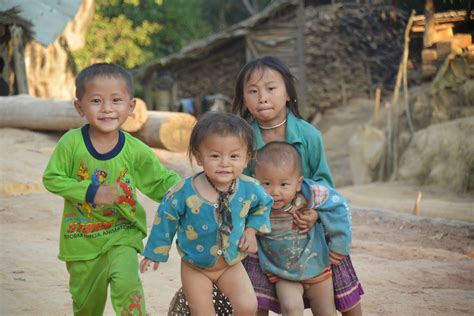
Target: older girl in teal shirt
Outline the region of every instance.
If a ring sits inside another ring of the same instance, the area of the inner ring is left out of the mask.
[[[298,111],[298,105],[294,77],[286,66],[278,58],[266,56],[252,61],[245,65],[238,76],[235,88],[235,96],[232,110],[250,122],[256,139],[257,150],[266,143],[274,141],[284,141],[294,145],[302,155],[302,175],[329,186],[334,187],[325,156],[321,133],[313,126],[302,119]],[[351,262],[350,257],[346,256],[339,264],[332,266],[336,305],[337,309],[345,315],[361,315],[360,299],[363,291]],[[281,312],[274,287],[268,280],[261,270],[256,256],[249,256],[244,263],[255,288],[259,305],[259,311],[271,310],[277,313]],[[314,223],[309,224],[304,218],[294,218],[302,230],[307,231]],[[255,172],[252,163],[245,173],[251,175]]]

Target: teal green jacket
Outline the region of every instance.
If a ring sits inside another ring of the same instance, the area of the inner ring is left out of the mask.
[[[334,184],[332,179],[326,159],[325,154],[322,136],[319,130],[307,122],[294,116],[290,111],[287,116],[286,131],[286,142],[295,146],[299,152],[302,158],[302,174],[304,178],[311,179],[329,187],[334,188]],[[259,149],[265,145],[257,122],[255,119],[251,124],[254,133],[257,149]],[[254,173],[254,163],[250,163],[248,168],[243,172],[251,177]]]
[[[87,260],[94,259],[115,245],[126,245],[136,248],[138,253],[143,250],[142,239],[146,236],[147,230],[145,209],[137,199],[137,189],[159,203],[167,190],[179,181],[179,176],[164,167],[149,147],[128,133],[120,131],[118,144],[109,153],[101,154],[94,149],[89,134],[89,124],[81,128],[70,130],[59,141],[50,159],[43,176],[43,183],[47,190],[64,198],[64,204],[60,230],[60,248],[59,259],[66,261]],[[121,195],[117,203],[110,205],[97,205],[93,203],[97,190],[101,184],[118,186]]]

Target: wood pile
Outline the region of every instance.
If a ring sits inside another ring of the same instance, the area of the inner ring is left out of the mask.
[[[472,35],[469,33],[455,33],[455,25],[466,20],[466,11],[461,10],[459,11],[451,11],[435,13],[431,24],[435,28],[428,28],[426,25],[426,18],[423,14],[415,16],[413,26],[411,29],[411,37],[415,38],[422,36],[429,32],[430,43],[425,43],[421,56],[422,62],[422,73],[424,77],[429,78],[433,77],[437,72],[443,61],[450,55],[465,55],[474,60],[474,45],[472,45]],[[471,20],[474,18],[471,13]]]
[[[308,100],[316,111],[323,111],[330,107],[345,105],[350,97],[360,95],[371,95],[377,87],[381,87],[385,92],[393,87],[403,50],[403,34],[407,18],[406,13],[398,10],[396,20],[391,20],[389,16],[390,7],[371,7],[363,5],[328,5],[306,8],[306,31],[305,35],[307,88]]]
[[[20,128],[36,130],[64,132],[70,129],[81,127],[86,123],[85,119],[79,116],[74,107],[72,100],[47,100],[25,95],[16,95],[18,96],[0,97],[0,128]],[[137,98],[137,103],[133,113],[122,126],[123,130],[129,132],[150,146],[174,152],[183,152],[187,150],[191,131],[196,121],[195,117],[189,114],[174,112],[148,111],[145,102]]]

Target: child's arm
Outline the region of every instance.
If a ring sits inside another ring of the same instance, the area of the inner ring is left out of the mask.
[[[250,227],[246,228],[239,242],[239,247],[240,251],[243,251],[249,253],[256,253],[258,249],[256,237],[257,231],[254,229]]]
[[[99,185],[93,184],[91,179],[78,180],[74,175],[76,171],[72,165],[72,157],[74,153],[71,145],[68,145],[68,140],[64,140],[64,138],[68,138],[66,134],[58,143],[51,156],[43,175],[43,184],[47,190],[64,198],[76,202],[84,202],[94,203],[94,199],[96,195]]]
[[[157,211],[147,243],[143,255],[147,259],[154,262],[166,262],[169,257],[169,253],[173,239],[177,231],[180,217],[180,210],[182,210],[184,206],[184,197],[181,196],[180,191],[168,195],[161,203]],[[147,263],[142,259],[143,267],[146,267]],[[169,190],[172,191],[173,187]]]
[[[303,195],[299,193],[299,198],[296,199],[300,205],[294,205],[291,213],[294,219],[294,222],[298,227],[300,233],[303,234],[307,233],[314,225],[318,219],[319,215],[317,211],[313,209],[305,207],[308,203],[308,202]]]
[[[352,237],[352,226],[350,208],[349,204],[346,199],[335,190],[319,184],[313,181],[305,179],[302,189],[306,197],[310,196],[310,200],[309,207],[314,208],[318,211],[321,221],[330,238],[328,245],[331,252],[331,259],[337,262],[343,256],[348,255],[351,247]]]
[[[179,182],[180,178],[175,172],[170,170],[163,166],[159,160],[150,148],[143,144],[143,155],[137,156],[136,167],[135,167],[138,179],[137,180],[137,188],[146,195],[157,202],[161,202],[164,195],[172,186]]]
[[[149,267],[153,262],[153,271],[155,271],[157,270],[159,266],[159,262],[156,262],[149,259],[145,257],[145,258],[142,259],[140,263],[140,272],[143,273],[147,272]]]
[[[97,190],[96,194],[95,195],[94,202],[95,204],[99,204],[110,205],[115,203],[118,199],[120,195],[118,188],[116,185],[100,185]]]
[[[251,202],[246,221],[246,229],[252,228],[251,229],[255,230],[255,233],[266,233],[270,232],[270,214],[271,208],[273,204],[273,200],[270,195],[266,194],[265,190],[258,183],[254,187],[255,189],[251,193],[255,195],[255,199]]]

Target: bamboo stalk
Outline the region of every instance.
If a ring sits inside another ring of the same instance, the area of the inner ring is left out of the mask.
[[[374,117],[374,122],[377,122],[379,117],[380,107],[381,91],[380,87],[377,87],[375,93],[374,111],[373,115]]]
[[[409,105],[408,85],[407,72],[408,50],[410,39],[409,35],[410,33],[409,31],[413,22],[415,14],[415,10],[412,10],[405,32],[405,40],[404,57],[403,80],[403,91],[404,97],[405,111],[407,118],[407,120],[411,135],[415,134],[414,133],[414,129],[411,117]]]
[[[402,78],[407,81],[406,76],[406,71],[408,61],[409,47],[409,36],[411,27],[413,23],[413,18],[415,15],[415,11],[413,10],[408,21],[405,29],[404,38],[404,47],[403,56],[399,66],[394,94],[392,98],[392,105],[396,105],[397,109],[395,115],[395,120],[393,126],[392,140],[393,151],[392,168],[393,172],[390,180],[396,180],[398,172],[398,147],[399,125],[400,105],[398,102],[399,92]],[[404,86],[405,108],[407,108],[408,100],[408,91],[406,91]]]
[[[415,203],[414,210],[414,215],[419,216],[420,214],[420,205],[422,196],[422,192],[420,191],[419,190],[418,195]]]

